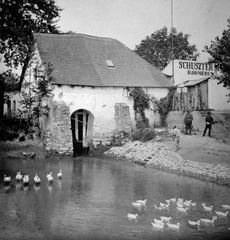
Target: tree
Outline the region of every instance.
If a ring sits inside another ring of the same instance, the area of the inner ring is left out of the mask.
[[[191,60],[196,60],[199,55],[195,45],[190,45],[188,40],[190,36],[189,34],[184,34],[180,31],[179,34],[175,28],[172,29],[173,35],[172,39],[172,33],[168,33],[167,27],[163,27],[165,28],[160,29],[148,36],[143,40],[142,40],[140,44],[136,46],[134,51],[140,56],[142,57],[159,70],[163,70],[168,64],[172,59]],[[173,46],[173,53],[172,50],[172,44]]]
[[[214,41],[211,41],[211,45],[209,46],[205,46],[205,52],[209,53],[212,56],[209,60],[210,63],[215,63],[216,67],[220,70],[220,74],[216,77],[219,79],[219,83],[223,83],[224,88],[225,87],[229,87],[230,85],[230,18],[227,20],[228,24],[228,29],[223,31],[222,36],[221,38],[217,36]]]
[[[1,11],[0,28],[1,32],[0,39],[0,52],[4,57],[4,61],[7,66],[17,68],[20,64],[22,67],[22,72],[20,78],[20,84],[25,77],[25,71],[27,67],[32,53],[34,49],[34,43],[33,32],[52,33],[58,33],[58,30],[56,26],[56,21],[59,16],[61,9],[55,5],[55,0],[1,0]]]
[[[29,117],[28,121],[29,125],[31,123],[31,119],[35,119],[36,121],[35,126],[36,124],[39,128],[39,121],[40,117],[47,116],[48,116],[50,108],[49,107],[46,101],[46,100],[52,96],[52,90],[51,86],[53,66],[49,63],[45,65],[44,64],[44,69],[42,69],[38,66],[35,68],[34,73],[33,72],[35,81],[33,82],[24,82],[23,86],[27,91],[22,92],[22,99],[20,103],[23,107],[23,111],[21,111],[21,115],[23,113],[28,113],[28,117]]]
[[[5,65],[10,68],[17,68],[20,64],[22,71],[18,82],[19,89],[25,76],[26,70],[33,53],[34,49],[34,41],[33,32],[50,33],[59,33],[58,29],[55,24],[60,16],[61,9],[55,5],[55,0],[0,0],[0,52],[3,56]],[[4,87],[5,82],[3,78],[1,82],[2,90]],[[1,94],[0,104],[4,103],[2,97],[5,94]],[[2,117],[2,111],[0,111],[0,117]],[[6,77],[7,74],[1,75]],[[2,109],[1,105],[0,109]]]

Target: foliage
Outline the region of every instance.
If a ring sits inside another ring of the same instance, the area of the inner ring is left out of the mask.
[[[55,5],[55,0],[8,0],[6,1],[1,1],[1,22],[0,29],[1,27],[0,44],[0,53],[3,54],[6,66],[17,68],[20,64],[23,68],[20,81],[22,82],[27,67],[34,47],[34,43],[33,32],[52,33],[58,33],[57,27],[55,26],[56,20],[59,16],[61,9]]]
[[[52,96],[52,91],[50,83],[52,79],[52,73],[53,69],[51,65],[52,64],[47,64],[44,70],[38,69],[40,68],[35,68],[34,73],[35,83],[29,82],[25,82],[23,87],[27,90],[22,93],[22,99],[20,102],[24,110],[22,112],[26,113],[28,112],[29,113],[29,117],[34,117],[37,121],[39,124],[39,118],[43,116],[48,116],[49,112],[49,108],[48,105],[43,105],[44,100]]]
[[[173,56],[172,53],[172,33],[168,33],[167,26],[162,29],[158,30],[151,34],[151,36],[147,36],[144,40],[142,40],[140,44],[136,46],[134,51],[140,56],[144,58],[147,61],[158,69],[163,70],[168,64],[172,59],[191,60],[196,60],[199,55],[195,45],[190,45],[188,40],[190,36],[189,34],[184,34],[181,32],[178,33],[174,27],[172,31],[173,33]]]
[[[149,121],[146,117],[145,114],[145,110],[149,108],[149,97],[144,91],[141,87],[134,87],[136,88],[132,89],[129,95],[132,99],[133,98],[134,103],[133,107],[135,112],[135,117],[137,130],[138,129],[144,128],[149,126]]]
[[[18,74],[12,72],[12,69],[8,69],[8,70],[0,74],[0,82],[3,84],[1,84],[4,89],[5,92],[12,92],[18,90],[18,86],[19,78]]]
[[[211,45],[209,46],[205,46],[205,52],[209,53],[212,56],[209,60],[210,63],[215,63],[216,67],[220,70],[220,75],[216,76],[219,80],[220,83],[223,83],[224,87],[230,87],[230,18],[227,20],[228,24],[228,29],[223,31],[222,36],[223,37],[216,37],[214,41],[211,41]]]
[[[166,119],[167,115],[173,108],[173,102],[174,94],[176,90],[176,87],[174,86],[169,88],[169,92],[166,97],[162,98],[158,101],[159,100],[154,100],[155,105],[156,105],[158,110],[161,117],[161,124],[164,126],[166,123]]]
[[[132,141],[138,140],[142,142],[146,142],[151,140],[155,138],[156,137],[156,133],[154,129],[147,128],[143,129],[144,128],[140,129],[139,129],[135,131],[131,134],[131,137]]]

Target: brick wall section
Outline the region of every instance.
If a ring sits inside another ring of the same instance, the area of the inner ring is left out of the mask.
[[[53,102],[52,115],[53,116],[51,130],[50,128],[50,132],[47,137],[47,144],[46,149],[49,150],[54,150],[61,154],[72,154],[73,149],[72,140],[71,124],[70,119],[70,108],[63,102]]]
[[[122,132],[130,133],[132,128],[131,123],[130,111],[129,106],[124,103],[116,103],[115,106],[115,118],[116,130],[119,132],[124,131]]]

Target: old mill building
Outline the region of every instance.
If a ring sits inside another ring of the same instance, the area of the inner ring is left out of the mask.
[[[36,42],[36,51],[30,66],[27,70],[27,76],[25,81],[35,81],[34,76],[34,69],[43,68],[45,64],[51,64],[53,68],[51,86],[52,90],[52,98],[46,100],[50,108],[49,116],[41,121],[41,126],[46,143],[47,150],[55,150],[61,153],[72,153],[74,148],[80,155],[82,149],[88,148],[90,144],[97,145],[98,143],[105,144],[109,144],[113,136],[121,132],[128,133],[136,127],[135,118],[135,113],[133,109],[133,99],[129,97],[130,91],[135,87],[141,87],[151,97],[158,99],[166,96],[172,83],[165,75],[120,42],[115,39],[91,36],[82,34],[55,34],[34,34]],[[146,111],[146,116],[149,120],[150,126],[154,125],[156,118],[153,108]]]

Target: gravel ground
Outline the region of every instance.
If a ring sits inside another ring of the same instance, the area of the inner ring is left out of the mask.
[[[161,142],[152,140],[145,143],[137,141],[133,142],[128,142],[121,147],[113,147],[104,153],[104,155],[127,160],[140,164],[146,167],[152,167],[158,169],[204,180],[230,186],[230,146],[221,140],[217,140],[214,138],[202,137],[197,135],[187,136],[183,135],[181,138],[180,148],[178,152],[174,152],[174,142],[169,138]]]

